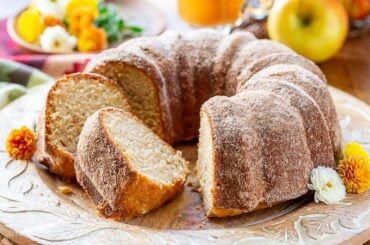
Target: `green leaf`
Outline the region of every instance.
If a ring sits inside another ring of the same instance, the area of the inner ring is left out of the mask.
[[[124,22],[121,18],[117,23],[117,29],[120,31],[122,31],[124,28],[125,27]]]
[[[62,20],[64,26],[68,29],[69,24],[66,18],[64,16]]]
[[[129,35],[137,35],[142,33],[143,29],[139,27],[135,26],[126,26],[125,22],[122,18],[116,6],[112,4],[105,4],[100,0],[98,7],[99,13],[98,17],[94,20],[95,25],[99,27],[104,29],[107,35],[107,42],[111,43],[119,41],[123,38],[124,34]]]
[[[131,31],[135,33],[142,33],[143,31],[144,30],[140,27],[136,26],[127,26],[126,28]]]

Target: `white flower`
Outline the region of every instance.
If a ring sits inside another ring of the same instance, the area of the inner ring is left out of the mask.
[[[52,27],[47,27],[44,31],[40,38],[40,44],[43,50],[51,52],[69,52],[73,50],[73,49],[76,45],[77,41],[76,37],[69,35],[67,32],[63,27],[59,26],[54,26]]]
[[[42,15],[51,15],[56,17],[60,19],[62,19],[64,14],[64,10],[68,0],[35,0],[35,5]]]
[[[327,204],[333,204],[338,203],[345,198],[346,193],[345,188],[339,176],[335,170],[331,168],[320,166],[314,169],[313,169],[310,176],[311,184],[308,184],[308,188],[315,191],[314,198],[316,203],[317,202],[321,201]]]

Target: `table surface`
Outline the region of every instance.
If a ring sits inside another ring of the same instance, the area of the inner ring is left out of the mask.
[[[329,84],[340,89],[345,91],[370,104],[370,34],[360,37],[347,40],[341,51],[331,59],[319,65],[326,75],[328,79]],[[179,18],[176,9],[176,0],[146,0],[152,2],[162,9],[167,19],[167,29],[182,31],[187,31],[192,29]],[[14,0],[10,1],[4,0],[0,0],[0,5],[4,4],[8,7],[0,8],[0,19],[11,15],[24,6],[30,1],[28,0]],[[10,244],[10,242],[0,234],[0,244]]]
[[[319,65],[326,75],[328,79],[329,84],[340,89],[345,91],[370,104],[370,34],[355,38],[348,39],[340,52],[329,60]],[[176,0],[147,0],[157,5],[161,9],[162,9],[167,19],[167,29],[182,31],[187,31],[192,29],[178,17]],[[20,8],[26,5],[30,0],[11,0],[13,1],[0,0],[0,5],[6,1],[7,7],[5,8],[0,8],[0,18],[2,18],[13,14]]]
[[[353,95],[369,104],[370,104],[370,34],[368,34],[357,38],[348,39],[340,52],[329,60],[320,65],[327,77],[330,84]]]

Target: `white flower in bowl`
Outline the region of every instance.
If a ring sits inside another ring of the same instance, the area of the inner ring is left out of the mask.
[[[64,14],[64,10],[65,6],[68,1],[64,0],[36,0],[35,3],[35,5],[39,12],[43,15],[51,15],[56,17],[60,19],[62,19]]]
[[[331,168],[320,166],[312,170],[310,177],[311,182],[308,186],[308,188],[315,191],[314,198],[316,203],[320,201],[328,204],[336,204],[340,202],[340,201],[344,199],[346,194],[345,187],[341,179],[335,170]]]
[[[52,27],[47,27],[44,31],[40,38],[40,44],[42,49],[49,52],[69,52],[73,51],[73,50],[76,45],[77,41],[76,37],[69,35],[68,33],[63,27],[59,26],[54,26]]]

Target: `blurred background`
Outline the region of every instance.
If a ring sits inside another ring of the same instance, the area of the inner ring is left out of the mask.
[[[9,61],[14,61],[40,70],[50,76],[56,78],[68,73],[81,71],[87,62],[97,52],[117,45],[125,40],[139,36],[155,36],[166,30],[186,32],[199,28],[214,28],[222,32],[229,33],[236,31],[250,31],[260,38],[268,38],[282,43],[290,47],[300,54],[319,64],[327,76],[330,84],[352,94],[370,104],[370,0],[197,0],[112,0],[108,1],[90,0],[0,0],[0,54],[2,71],[14,70],[15,62],[9,65]],[[30,67],[18,67],[19,71]],[[5,82],[15,82],[4,78]]]

